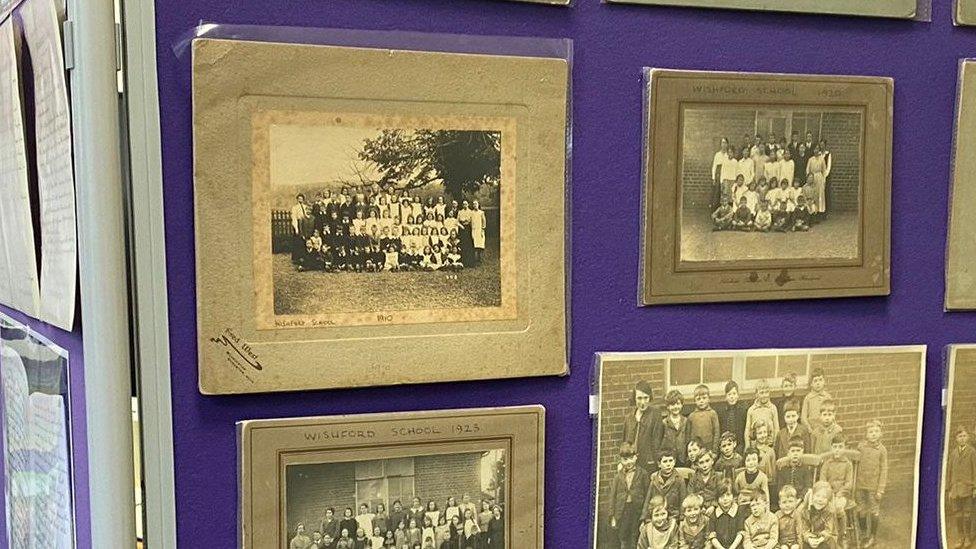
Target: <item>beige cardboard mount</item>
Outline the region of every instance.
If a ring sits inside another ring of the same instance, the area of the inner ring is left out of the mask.
[[[677,6],[765,11],[800,12],[839,15],[851,15],[909,19],[915,18],[918,11],[916,0],[604,0],[611,3],[624,3]]]
[[[415,457],[436,458],[443,455],[501,450],[505,453],[505,485],[500,487],[504,494],[505,540],[517,540],[517,549],[543,549],[545,410],[541,405],[515,407],[355,415],[246,421],[238,423],[240,459],[240,548],[288,548],[288,527],[296,524],[288,516],[287,468],[293,466]],[[451,470],[441,468],[439,474],[448,475]],[[509,541],[507,547],[516,547],[515,541]]]
[[[271,43],[199,38],[193,42],[194,169],[199,369],[199,388],[205,394],[266,392],[567,374],[566,241],[566,142],[569,64],[563,59]],[[503,188],[502,267],[503,309],[482,315],[404,315],[375,311],[371,322],[355,319],[276,318],[267,305],[272,283],[268,264],[270,253],[266,135],[262,131],[283,117],[311,124],[332,115],[386,119],[407,123],[449,120],[462,127],[499,127],[503,133]]]
[[[976,219],[971,212],[976,204],[976,160],[971,152],[976,145],[976,61],[968,59],[960,62],[956,129],[953,158],[953,170],[951,187],[946,272],[946,285],[945,306],[946,310],[976,310],[976,266]]]

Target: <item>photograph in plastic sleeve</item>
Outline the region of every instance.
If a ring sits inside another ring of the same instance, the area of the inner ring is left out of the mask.
[[[265,41],[277,36],[273,27],[235,27],[226,31],[237,40],[210,36],[192,39],[198,335],[201,391],[208,394],[280,391],[562,374],[567,371],[566,300],[566,213],[569,46],[565,41],[480,39],[470,46],[490,50],[483,54],[417,50],[421,37],[411,35],[410,50],[239,40],[251,34]],[[306,32],[310,40],[350,39],[349,34],[319,29],[282,29],[289,39]],[[360,41],[383,39],[387,45],[396,41],[397,33],[364,33]],[[491,47],[539,55],[490,54]],[[456,47],[462,36],[439,39]],[[425,35],[432,46],[442,45],[436,35]],[[458,75],[485,74],[480,82]]]
[[[544,432],[544,410],[540,407],[509,408],[240,422],[241,432],[244,547],[279,547],[283,549],[318,547],[435,547],[477,547],[485,549],[542,548],[542,464]]]
[[[888,222],[890,142],[890,81],[880,79],[650,70],[649,74],[645,192],[643,304],[701,301],[726,301],[887,294]]]
[[[755,10],[814,13],[838,15],[851,15],[908,19],[915,19],[922,15],[927,21],[930,10],[930,1],[904,0],[604,0],[613,3],[624,3],[681,6],[709,8]]]
[[[595,385],[600,401],[597,428],[593,548],[599,549],[644,547],[914,547],[915,539],[918,470],[924,385],[925,347],[898,347],[662,352],[597,354]],[[884,388],[869,395],[863,389],[867,386]]]
[[[943,454],[941,469],[940,511],[943,548],[970,547],[976,540],[976,516],[973,512],[976,496],[976,398],[976,345],[953,345],[948,348],[948,369]]]
[[[52,546],[70,548],[75,544],[74,499],[69,387],[68,358],[66,351],[31,333],[30,329],[0,314],[0,393],[3,445],[3,471],[6,482],[5,502],[6,524],[5,539],[9,540],[10,547],[33,547]]]
[[[976,310],[976,240],[972,236],[976,230],[976,219],[970,214],[976,204],[976,161],[970,152],[976,145],[976,60],[965,59],[960,62],[952,175],[946,265],[946,283],[945,304],[946,310]]]

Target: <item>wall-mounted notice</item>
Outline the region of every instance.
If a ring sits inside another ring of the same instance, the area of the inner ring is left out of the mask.
[[[28,340],[7,341],[5,333],[4,341],[0,342],[0,376],[2,380],[3,426],[8,536],[11,548],[73,547],[73,513],[68,426],[64,384],[66,359],[59,351]]]
[[[77,243],[70,117],[58,9],[54,0],[27,0],[19,9],[29,50],[32,58],[34,74],[36,142],[41,223],[41,269],[40,292],[41,299],[40,318],[46,322],[71,331],[75,314],[75,296],[77,281]]]
[[[0,144],[0,203],[0,302],[35,317],[39,314],[39,287],[28,185],[28,171],[19,76],[17,48],[12,20],[8,19],[0,28]]]

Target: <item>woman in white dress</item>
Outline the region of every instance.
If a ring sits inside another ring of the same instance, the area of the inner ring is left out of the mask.
[[[730,157],[730,150],[729,139],[722,137],[719,150],[714,155],[713,160],[712,171],[713,187],[711,208],[714,210],[722,200],[727,191],[731,186],[732,181],[726,181],[726,177],[729,177],[731,166],[731,179],[734,181],[737,169],[737,162],[734,157]]]
[[[475,254],[476,265],[480,265],[482,261],[485,247],[485,239],[486,217],[485,213],[480,207],[479,201],[474,200],[472,204],[471,224],[472,238]]]
[[[814,155],[809,158],[806,170],[808,184],[810,182],[815,190],[814,196],[817,212],[825,212],[826,208],[825,192],[827,168],[822,149],[819,146],[814,148]]]

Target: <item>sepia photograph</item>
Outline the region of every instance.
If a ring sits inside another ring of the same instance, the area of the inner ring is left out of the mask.
[[[627,549],[655,547],[701,547],[710,539],[713,547],[914,547],[925,370],[925,346],[897,347],[602,353],[597,354],[596,383],[600,405],[597,426],[596,492],[593,548],[598,549]],[[864,394],[864,386],[884,387],[875,394]]]
[[[249,549],[365,549],[380,548],[409,549],[542,549],[543,484],[545,411],[540,405],[504,408],[411,412],[248,421],[239,422],[242,548]]]
[[[797,106],[786,106],[773,109],[730,107],[685,108],[682,113],[681,260],[693,262],[753,259],[854,258],[859,256],[861,139],[863,132],[863,119],[860,110],[820,110]]]
[[[948,351],[948,366],[943,453],[941,469],[941,487],[940,510],[943,547],[950,549],[972,546],[976,541],[976,515],[973,510],[976,497],[976,345],[951,345]]]
[[[514,213],[502,200],[512,193],[515,131],[510,120],[412,119],[339,113],[269,113],[260,120],[267,125],[267,155],[256,156],[258,162],[268,159],[269,211],[265,221],[271,228],[271,255],[257,254],[255,270],[264,270],[271,261],[274,328],[294,326],[291,320],[304,319],[331,325],[351,325],[472,320],[504,316],[502,278],[513,279],[515,266],[510,256],[503,261],[502,251],[511,252],[511,243],[502,242],[511,233]]]
[[[374,547],[454,549],[458,548],[505,549],[505,517],[507,456],[503,449],[467,453],[414,455],[386,459],[292,465],[286,469],[286,510],[289,542],[283,549],[370,548]]]
[[[525,56],[397,49],[208,38],[193,39],[194,255],[199,387],[203,394],[255,393],[567,374],[567,232],[569,41],[529,39]],[[477,79],[458,78],[458,74],[479,74]]]
[[[645,69],[645,136],[642,234],[639,300],[642,305],[883,295],[890,293],[890,243],[892,80],[872,77],[715,72]]]

